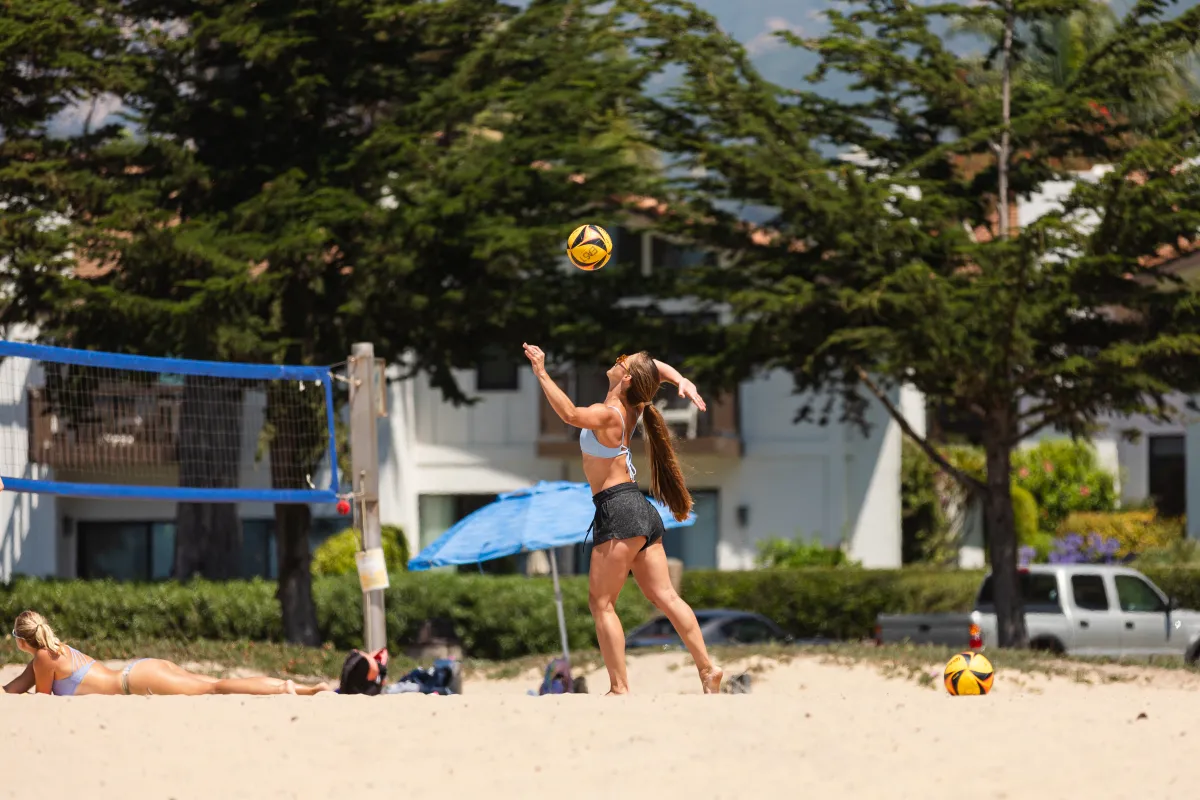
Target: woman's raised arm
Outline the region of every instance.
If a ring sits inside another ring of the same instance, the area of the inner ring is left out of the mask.
[[[545,354],[538,346],[523,344],[524,351],[541,386],[553,410],[567,424],[578,428],[593,430],[611,425],[620,418],[602,404],[596,404],[586,407],[578,407],[554,381],[548,374],[544,364]]]
[[[691,381],[683,377],[679,371],[667,363],[654,359],[660,377],[664,382],[674,384],[678,389],[679,396],[692,402],[701,411],[706,411],[706,404]]]

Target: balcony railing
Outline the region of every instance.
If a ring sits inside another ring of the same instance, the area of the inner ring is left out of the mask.
[[[88,471],[103,468],[119,470],[134,467],[163,467],[178,464],[179,411],[182,398],[182,386],[135,386],[115,384],[98,387],[92,392],[86,408],[54,408],[40,388],[28,389],[29,434],[29,460],[63,471]]]
[[[742,451],[736,393],[706,398],[707,412],[701,413],[689,402],[681,398],[669,387],[664,386],[660,391],[656,402],[676,437],[676,447],[681,454],[741,456]],[[563,423],[543,397],[540,402],[540,423],[537,453],[540,457],[561,458],[578,456],[579,429]],[[597,370],[585,373],[561,372],[554,375],[555,379],[578,405],[584,406],[603,401],[607,391],[607,382],[602,372]],[[634,440],[643,438],[640,425],[634,434]]]

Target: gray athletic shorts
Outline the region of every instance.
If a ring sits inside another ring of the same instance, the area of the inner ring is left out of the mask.
[[[628,539],[641,536],[647,538],[642,550],[663,538],[665,527],[658,512],[641,492],[635,482],[617,484],[592,496],[596,511],[590,529],[593,539],[593,547],[611,540]]]

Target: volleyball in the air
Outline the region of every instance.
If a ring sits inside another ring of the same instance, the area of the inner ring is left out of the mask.
[[[567,255],[572,265],[586,271],[595,271],[605,266],[611,257],[613,246],[612,239],[601,226],[586,224],[574,230],[568,239],[567,246]]]
[[[980,653],[968,651],[956,654],[947,662],[944,673],[944,684],[949,694],[954,696],[971,695],[986,695],[992,687],[994,679],[994,668],[988,659]]]

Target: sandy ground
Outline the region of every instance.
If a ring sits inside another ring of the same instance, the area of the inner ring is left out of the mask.
[[[702,696],[693,669],[681,656],[658,654],[631,658],[630,677],[636,695],[617,699],[586,695],[528,697],[538,678],[468,681],[460,698],[413,695],[238,698],[0,696],[0,798],[37,793],[94,798],[325,798],[367,791],[388,797],[441,798],[872,798],[1169,798],[1194,796],[1195,755],[1200,749],[1200,675],[1168,670],[1111,670],[1090,685],[1073,678],[999,674],[994,692],[986,698],[953,698],[906,675],[886,677],[873,665],[841,665],[808,656],[781,663],[732,663],[733,671],[754,667],[751,694]],[[602,671],[588,675],[593,693],[607,689]],[[17,672],[5,666],[0,682]]]

